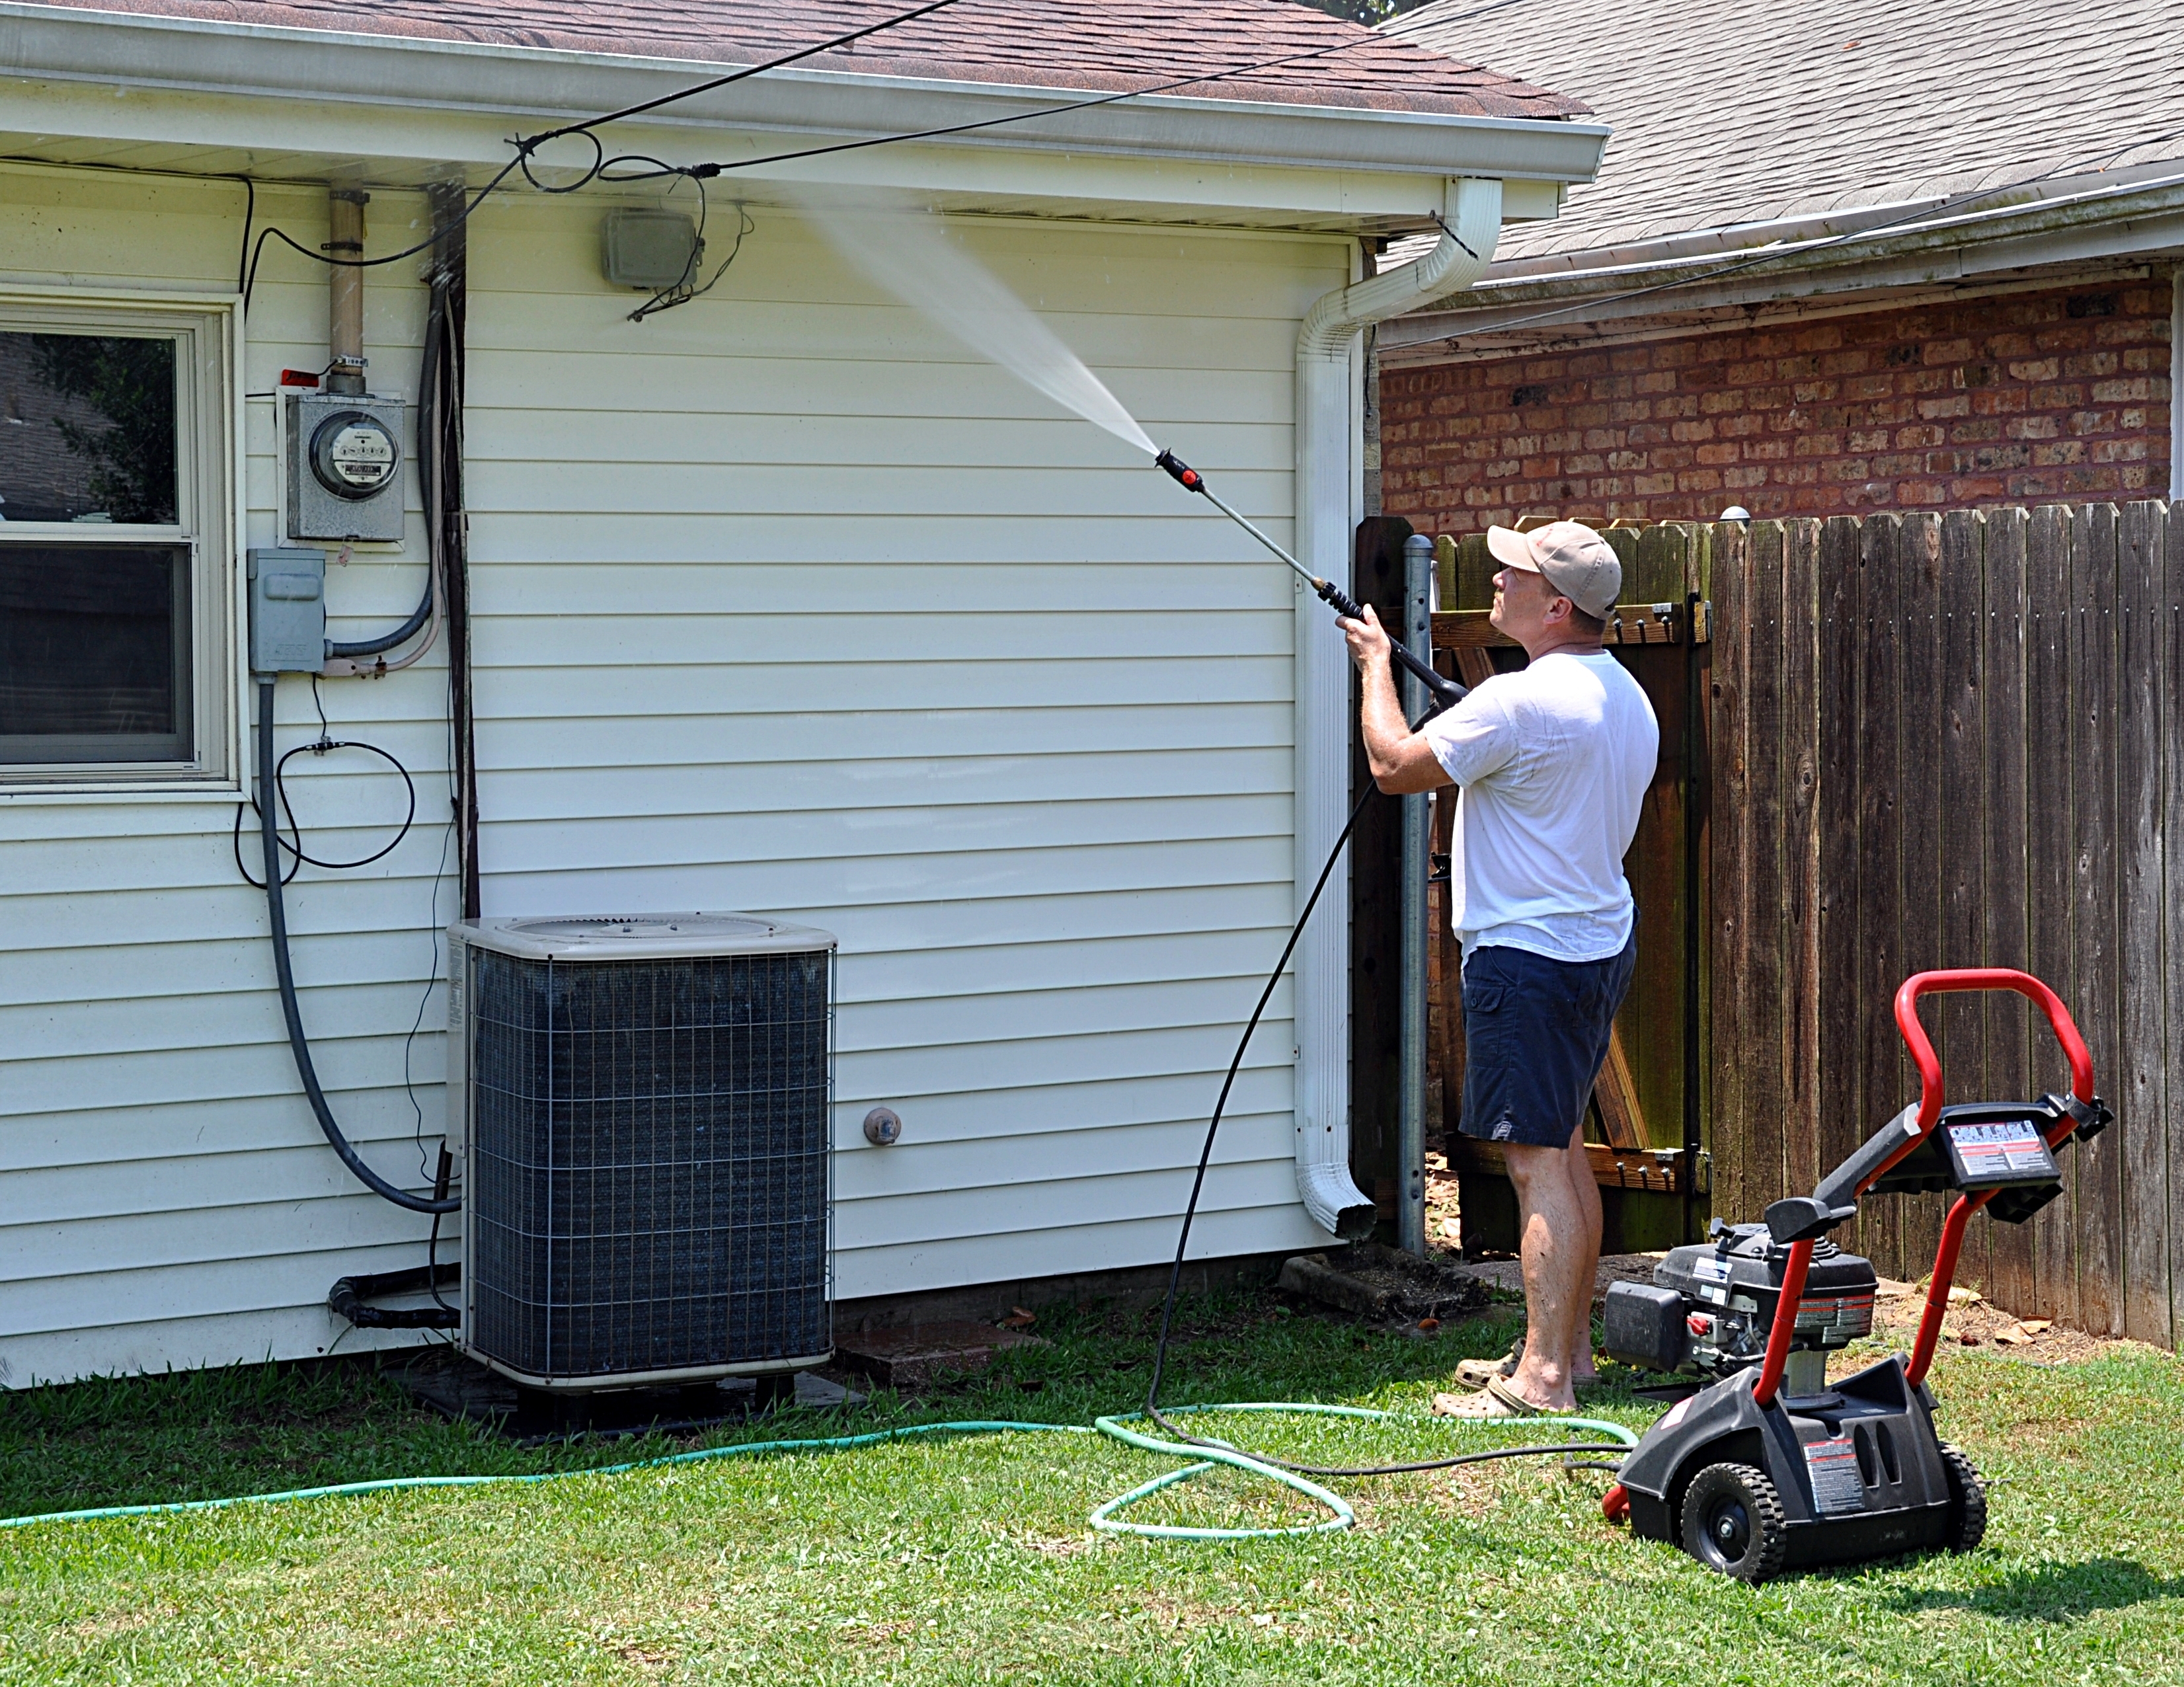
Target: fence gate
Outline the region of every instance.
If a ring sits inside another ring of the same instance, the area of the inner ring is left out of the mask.
[[[2169,841],[2184,839],[2184,745],[2176,715],[2184,676],[2184,520],[2149,502],[1730,525],[1712,529],[1713,801],[1710,833],[1710,1113],[1717,1211],[1741,1218],[1813,1182],[1919,1091],[1891,1016],[1895,987],[1916,970],[1980,966],[2023,967],[2058,989],[2084,1033],[2116,1125],[2069,1154],[2065,1194],[2024,1226],[1974,1223],[1958,1275],[2008,1310],[2175,1346],[2184,1330],[2184,1138],[2173,1116],[2184,1100],[2184,853],[2171,861]],[[1954,1100],[2029,1097],[2067,1087],[2067,1071],[2044,1026],[2017,997],[1930,998],[1923,1008]],[[1931,1267],[1942,1197],[1876,1199],[1842,1242],[1871,1256],[1883,1273],[1914,1280]]]

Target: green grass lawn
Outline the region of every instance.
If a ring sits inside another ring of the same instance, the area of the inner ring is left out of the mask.
[[[1170,1463],[1089,1435],[904,1442],[849,1453],[720,1462],[525,1486],[396,1493],[132,1520],[42,1525],[0,1534],[0,1681],[1435,1683],[2184,1682],[2184,1369],[2173,1356],[2126,1348],[2083,1364],[2043,1367],[1982,1351],[1947,1353],[1934,1375],[1945,1429],[1995,1478],[1988,1541],[1978,1553],[1791,1578],[1752,1590],[1601,1521],[1602,1474],[1514,1464],[1337,1486],[1357,1503],[1360,1526],[1343,1534],[1209,1547],[1094,1536],[1087,1512]],[[275,1368],[91,1384],[0,1397],[0,1514],[207,1495],[393,1475],[568,1469],[710,1442],[520,1449],[471,1434],[415,1410],[367,1367]],[[1365,1333],[1247,1295],[1188,1306],[1174,1399],[1322,1399],[1419,1411],[1457,1358],[1507,1345],[1507,1315],[1419,1338]],[[1148,1339],[1142,1317],[1078,1311],[1042,1317],[1050,1341],[916,1406],[883,1397],[849,1419],[792,1411],[711,1441],[830,1433],[939,1417],[1007,1417],[1083,1424],[1141,1395]],[[1409,1455],[1490,1437],[1418,1419],[1394,1425],[1251,1419],[1215,1431],[1331,1462]],[[1225,1473],[1150,1500],[1139,1516],[1204,1523],[1306,1521],[1318,1512],[1257,1483]],[[1641,1427],[1653,1408],[1613,1390],[1592,1411]]]

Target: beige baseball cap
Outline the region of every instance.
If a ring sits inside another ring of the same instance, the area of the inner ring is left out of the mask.
[[[1524,532],[1504,526],[1490,526],[1486,536],[1491,556],[1505,565],[1540,574],[1557,593],[1569,599],[1578,608],[1594,616],[1606,618],[1618,602],[1623,583],[1618,554],[1598,532],[1580,522],[1563,520]]]

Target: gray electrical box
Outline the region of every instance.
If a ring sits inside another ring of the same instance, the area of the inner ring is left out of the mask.
[[[250,667],[255,673],[317,672],[326,663],[326,620],[324,601],[325,554],[322,551],[295,548],[252,548],[248,552]]]
[[[400,541],[404,529],[402,463],[404,408],[400,400],[330,393],[312,393],[290,398],[287,409],[287,536],[292,538],[341,542]]]
[[[703,259],[704,245],[690,217],[681,213],[655,210],[621,209],[608,213],[602,223],[602,266],[604,277],[611,285],[656,291],[676,287],[693,279]]]

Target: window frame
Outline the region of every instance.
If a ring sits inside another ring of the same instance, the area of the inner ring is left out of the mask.
[[[238,620],[235,536],[241,531],[237,372],[239,364],[237,298],[0,287],[0,331],[168,337],[176,342],[176,520],[173,525],[12,521],[0,525],[0,543],[92,549],[142,544],[185,548],[187,674],[176,710],[189,754],[172,760],[0,761],[0,791],[11,796],[42,791],[70,793],[232,790],[237,788],[239,677],[233,672]]]

